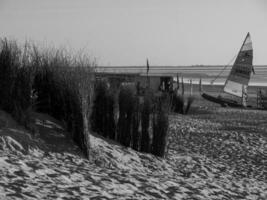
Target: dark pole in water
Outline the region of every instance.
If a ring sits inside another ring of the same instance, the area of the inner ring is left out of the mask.
[[[147,80],[147,87],[148,89],[150,84],[149,83],[148,71],[149,73],[149,62],[147,57],[147,74],[146,72]]]
[[[183,75],[181,78],[182,90],[182,97],[184,94],[184,88]]]
[[[193,92],[193,90],[192,79],[190,79],[190,96],[192,96]]]
[[[202,89],[203,91],[202,86],[202,79],[200,77],[199,84],[199,91],[201,95],[202,93]]]
[[[179,89],[179,74],[177,72],[177,92]]]

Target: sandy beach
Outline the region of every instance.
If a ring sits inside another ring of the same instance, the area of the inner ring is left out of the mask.
[[[267,111],[226,108],[223,108],[200,98],[196,98],[188,115],[170,114],[170,122],[167,153],[164,159],[147,154],[140,153],[103,138],[96,135],[90,135],[93,155],[90,162],[84,158],[78,148],[68,140],[61,125],[54,119],[45,115],[37,115],[36,122],[39,128],[39,135],[32,138],[30,133],[19,126],[7,115],[1,112],[1,123],[0,158],[1,174],[0,189],[1,193],[0,198],[5,199],[16,199],[25,198],[30,199],[69,198],[124,199],[215,199],[265,199],[267,195],[267,143],[266,126]],[[56,145],[59,136],[61,140],[60,145]]]

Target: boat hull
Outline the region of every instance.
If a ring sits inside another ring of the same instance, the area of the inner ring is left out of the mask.
[[[205,99],[214,103],[216,103],[222,106],[223,107],[229,106],[232,107],[244,107],[236,101],[224,98],[219,96],[217,97],[215,97],[211,95],[204,93],[202,93],[201,96]]]

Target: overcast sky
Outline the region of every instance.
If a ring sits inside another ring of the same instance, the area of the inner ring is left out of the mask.
[[[98,65],[144,65],[148,56],[151,65],[181,65],[204,64],[216,64],[225,65],[237,54],[247,33],[251,33],[254,51],[254,64],[267,64],[267,0],[0,0],[0,37],[7,37],[19,40],[31,39],[40,43],[51,44],[85,50],[90,56],[96,57]]]

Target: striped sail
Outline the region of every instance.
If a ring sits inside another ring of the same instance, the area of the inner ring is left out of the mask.
[[[231,94],[235,96],[242,97],[244,96],[243,92],[247,90],[246,89],[248,85],[253,68],[252,64],[253,56],[253,51],[251,38],[249,33],[248,33],[241,48],[232,68],[230,73],[226,81],[224,88],[224,92]]]

